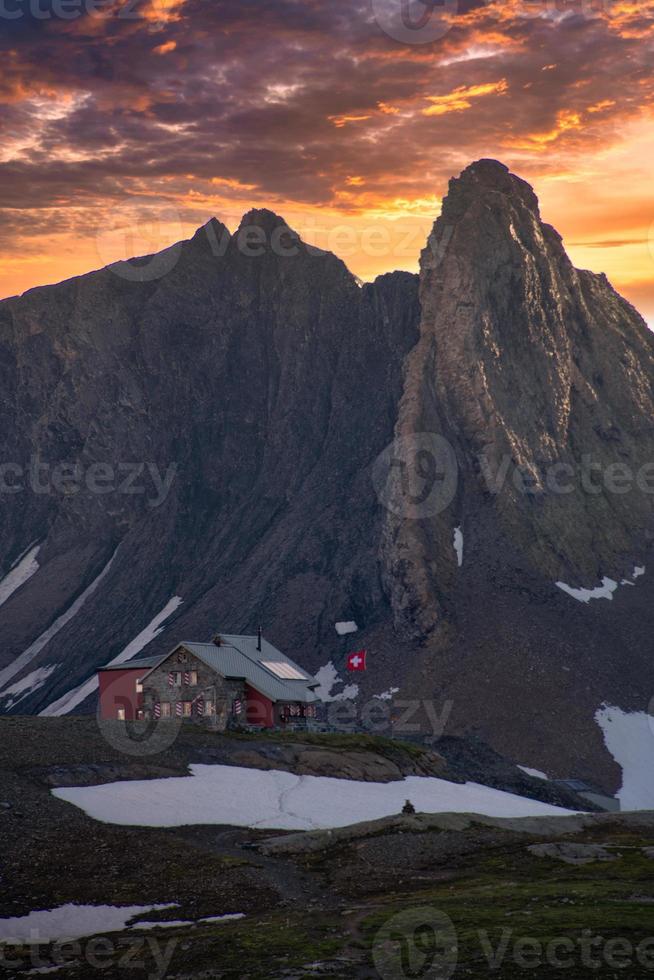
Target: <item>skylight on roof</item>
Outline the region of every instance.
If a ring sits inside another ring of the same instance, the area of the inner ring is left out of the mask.
[[[285,679],[291,679],[306,680],[307,676],[289,663],[281,661],[261,661],[261,665],[269,670],[278,677]]]

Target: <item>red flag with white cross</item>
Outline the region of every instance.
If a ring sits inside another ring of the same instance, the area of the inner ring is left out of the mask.
[[[352,652],[348,654],[346,667],[348,671],[366,671],[366,664],[367,650],[362,650],[360,651]]]

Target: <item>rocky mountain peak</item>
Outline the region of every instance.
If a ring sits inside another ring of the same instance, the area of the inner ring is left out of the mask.
[[[287,259],[295,259],[300,254],[306,257],[314,257],[319,254],[329,255],[312,249],[303,242],[299,234],[291,228],[283,217],[266,208],[254,208],[245,213],[234,236],[234,246],[243,257],[256,258],[265,254],[269,256],[273,266],[277,269],[280,259],[286,272],[289,272]]]
[[[245,228],[254,227],[260,228],[269,234],[279,227],[288,228],[289,226],[283,217],[272,211],[266,208],[253,208],[244,214],[239,225],[239,232]]]
[[[193,237],[196,238],[202,235],[212,234],[216,234],[220,235],[224,232],[230,233],[226,227],[217,217],[213,216],[203,225],[197,229]]]
[[[469,165],[458,177],[450,180],[448,194],[443,202],[443,215],[449,219],[455,219],[475,204],[490,205],[494,207],[516,208],[524,207],[539,217],[538,200],[531,186],[521,178],[511,173],[506,165],[494,159],[481,159]]]
[[[228,227],[215,217],[211,217],[207,222],[196,230],[190,242],[191,263],[199,256],[204,256],[205,260],[210,257],[213,263],[218,256],[224,256],[232,237]]]
[[[448,504],[414,522],[388,514],[382,554],[397,625],[438,644],[451,626],[452,599],[459,575],[451,542],[454,527],[462,528],[478,575],[494,583],[496,594],[556,591],[556,582],[593,589],[605,579],[630,581],[634,566],[642,564],[653,516],[652,495],[640,491],[636,476],[654,455],[654,435],[638,421],[653,414],[654,345],[639,316],[601,277],[574,269],[557,234],[541,221],[537,198],[530,186],[497,161],[481,160],[454,179],[421,259],[421,338],[407,359],[405,388],[395,432],[404,443],[425,432],[449,445],[455,457],[455,490]],[[628,490],[616,493],[602,475],[618,465],[631,475]],[[583,460],[590,461],[599,478],[591,488],[583,472]],[[557,478],[562,471],[568,475],[563,488]]]

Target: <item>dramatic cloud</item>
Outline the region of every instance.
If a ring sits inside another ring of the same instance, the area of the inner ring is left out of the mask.
[[[265,205],[283,213],[310,241],[339,250],[354,271],[366,278],[393,267],[415,268],[419,251],[451,176],[478,156],[496,156],[537,186],[545,216],[562,231],[576,261],[605,272],[654,317],[654,258],[649,244],[654,205],[650,176],[653,106],[654,0],[490,0],[483,2],[448,0],[434,8],[413,0],[405,7],[397,0],[151,0],[0,0],[0,130],[1,295],[102,265],[119,255],[107,255],[107,232],[137,219],[155,229],[154,243],[164,247],[175,233],[188,234],[213,213],[232,226],[251,205]],[[136,239],[125,234],[125,250]]]

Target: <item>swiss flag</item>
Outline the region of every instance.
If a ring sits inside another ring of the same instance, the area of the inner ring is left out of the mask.
[[[348,655],[347,662],[347,667],[348,671],[366,671],[366,662],[367,650],[362,650],[360,651],[352,652]]]

